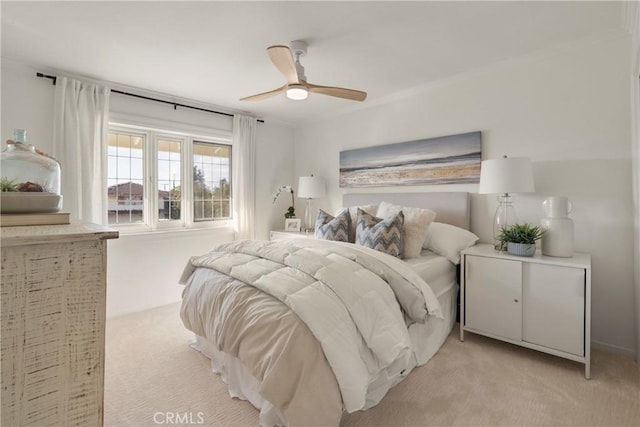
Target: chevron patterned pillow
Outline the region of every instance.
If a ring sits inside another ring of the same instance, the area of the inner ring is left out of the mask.
[[[349,232],[351,221],[349,211],[345,210],[335,217],[332,216],[320,209],[318,215],[315,225],[315,236],[320,239],[349,242]]]
[[[352,207],[344,208],[348,209],[351,217],[351,224],[349,240],[351,243],[355,243],[356,232],[357,224],[357,209],[361,209],[369,214],[376,215],[378,208],[378,204],[373,204],[369,205],[364,205]]]
[[[402,238],[403,234],[404,219],[404,215],[402,211],[391,217],[383,219],[378,218],[358,208],[358,214],[356,234],[356,244],[364,246],[401,258],[403,255],[403,242]]]

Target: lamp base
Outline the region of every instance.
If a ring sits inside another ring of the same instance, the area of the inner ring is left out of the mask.
[[[305,226],[304,231],[309,233],[315,231],[315,218],[314,209],[312,205],[312,199],[310,198],[308,199],[307,200],[307,206],[305,210]]]
[[[497,197],[498,201],[498,205],[494,216],[493,233],[496,250],[503,250],[502,244],[500,240],[502,229],[507,228],[513,225],[517,222],[515,211],[512,203],[514,197],[506,193]]]

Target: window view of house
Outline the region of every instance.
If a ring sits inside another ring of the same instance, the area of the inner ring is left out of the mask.
[[[144,147],[145,139],[144,135],[115,132],[110,132],[108,136],[108,220],[109,224],[127,224],[144,222]]]
[[[113,126],[110,130],[108,140],[108,220],[111,225],[137,224],[177,226],[200,222],[231,218],[231,146],[202,140],[194,140],[187,134],[162,135],[150,129],[137,128],[131,131],[125,127]],[[193,212],[185,219],[185,210]],[[184,172],[192,170],[192,177]],[[146,208],[154,215],[147,215]],[[152,177],[146,182],[144,177]],[[184,154],[193,152],[192,156]]]

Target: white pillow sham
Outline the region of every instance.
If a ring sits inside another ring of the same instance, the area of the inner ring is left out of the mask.
[[[449,259],[453,264],[460,264],[460,252],[465,249],[476,244],[479,239],[476,235],[469,231],[446,223],[433,222],[428,229],[424,240],[423,247]]]
[[[404,247],[403,258],[407,259],[419,257],[426,237],[428,228],[436,216],[436,213],[428,209],[398,206],[382,201],[378,207],[376,217],[386,219],[395,216],[401,211],[404,215],[403,245]]]

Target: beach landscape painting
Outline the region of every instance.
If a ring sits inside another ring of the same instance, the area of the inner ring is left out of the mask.
[[[340,152],[340,188],[365,187],[478,183],[480,175],[481,155],[481,131],[419,140],[350,150]]]

